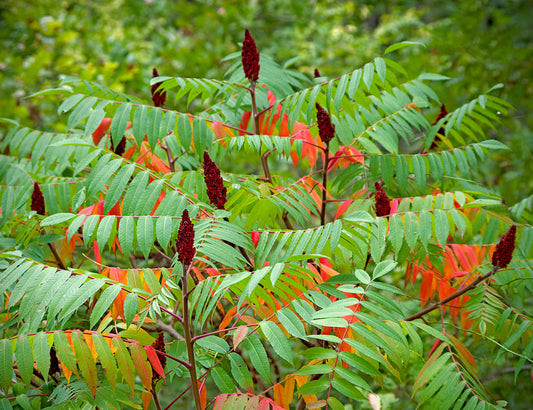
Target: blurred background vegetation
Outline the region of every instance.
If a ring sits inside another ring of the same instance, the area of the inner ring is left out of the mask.
[[[485,183],[498,186],[508,206],[533,193],[532,131],[533,85],[533,8],[528,0],[482,0],[467,2],[444,0],[387,0],[378,2],[281,0],[257,1],[234,0],[221,2],[210,0],[192,1],[148,0],[39,0],[25,1],[9,0],[0,3],[0,82],[0,116],[19,120],[22,124],[42,129],[62,129],[55,114],[56,100],[25,97],[39,90],[55,86],[61,73],[97,81],[107,86],[136,95],[150,102],[149,80],[153,66],[163,75],[221,78],[227,66],[220,62],[225,55],[238,50],[246,27],[252,31],[260,51],[282,62],[298,56],[292,67],[311,77],[315,67],[323,75],[331,78],[359,67],[381,53],[390,44],[405,40],[423,42],[427,47],[412,47],[396,54],[395,58],[414,73],[435,72],[453,77],[438,91],[450,111],[498,83],[503,83],[505,87],[497,92],[517,109],[513,115],[503,118],[503,125],[494,136],[513,147],[514,156],[486,165]]]
[[[316,67],[324,77],[332,78],[361,66],[382,53],[388,45],[402,41],[419,41],[427,46],[404,49],[393,57],[415,75],[421,72],[434,72],[453,77],[437,90],[449,112],[501,82],[505,87],[495,93],[510,102],[517,109],[510,115],[502,118],[502,126],[491,137],[500,139],[513,148],[513,155],[486,164],[482,182],[498,188],[509,206],[533,193],[533,134],[533,8],[528,0],[481,0],[466,2],[447,0],[383,0],[379,1],[233,0],[228,1],[200,0],[179,1],[161,0],[35,0],[29,1],[7,0],[0,3],[0,116],[18,120],[24,125],[40,129],[61,131],[61,125],[56,114],[57,101],[50,97],[24,98],[42,89],[56,86],[60,75],[69,75],[99,82],[103,85],[133,94],[149,102],[151,69],[157,67],[161,75],[220,78],[228,67],[220,60],[239,49],[245,27],[250,29],[261,52],[272,55],[280,64],[298,56],[291,67],[311,77]]]
[[[290,67],[312,78],[314,69],[318,68],[322,76],[332,78],[360,67],[382,53],[388,45],[402,41],[422,42],[426,47],[409,47],[398,52],[392,57],[414,74],[431,71],[453,78],[435,86],[449,112],[501,82],[505,86],[494,92],[516,107],[510,115],[501,117],[502,125],[490,135],[509,145],[513,151],[484,164],[481,182],[500,192],[510,206],[533,193],[533,8],[529,0],[486,0],[464,1],[440,0],[383,0],[370,2],[327,0],[320,1],[294,0],[192,0],[186,1],[156,0],[35,0],[27,1],[5,0],[0,3],[0,117],[15,119],[26,126],[43,130],[63,131],[64,127],[56,113],[58,102],[52,97],[25,98],[42,89],[55,87],[62,74],[99,82],[106,86],[135,95],[147,102],[151,102],[149,81],[155,66],[161,75],[222,78],[228,65],[221,61],[226,55],[239,50],[245,27],[250,29],[261,53],[269,54],[282,64],[298,56]],[[531,394],[531,380],[520,381],[513,387],[513,372],[493,374],[487,369],[485,381],[515,408],[521,408],[519,403],[531,403],[531,397],[524,400],[524,394]],[[410,401],[400,388],[390,399],[393,408],[403,408]],[[9,124],[0,124],[0,133],[5,132]]]

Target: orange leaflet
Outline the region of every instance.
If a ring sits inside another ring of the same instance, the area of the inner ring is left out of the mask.
[[[126,296],[126,292],[123,290],[121,290],[115,299],[112,305],[111,312],[112,317],[115,323],[119,314],[121,318],[125,318],[123,307]],[[127,284],[127,271],[123,275],[120,268],[112,267],[110,268],[105,268],[102,272],[103,275],[107,276],[111,279],[121,283]]]
[[[294,122],[289,129],[289,118],[286,113],[281,118],[281,106],[277,106],[275,112],[263,113],[258,117],[259,126],[259,130],[262,135],[275,135],[283,137],[289,137],[293,139],[299,139],[303,141],[302,152],[302,157],[307,159],[312,169],[316,164],[318,151],[321,144],[318,139],[313,137],[306,124],[299,122]],[[251,112],[248,111],[243,113],[239,127],[243,129],[247,129],[251,118]],[[267,96],[269,103],[269,107],[272,108],[276,102],[276,98],[273,93],[269,90]],[[296,152],[292,151],[290,155],[295,168],[300,158]],[[277,130],[276,125],[282,118]],[[241,131],[238,135],[245,135]]]
[[[143,141],[140,147],[140,154],[135,163],[141,164],[144,162],[147,168],[162,174],[166,174],[170,172],[170,169],[167,164],[156,155],[152,153],[148,143],[149,142]]]
[[[143,409],[146,410],[148,409],[152,399],[152,395],[150,391],[144,391],[143,389],[142,393],[142,397]]]
[[[293,399],[294,394],[295,380],[292,376],[290,379],[286,381],[284,386],[280,383],[276,384],[273,388],[274,394],[274,400],[276,404],[280,406],[284,409],[289,409]]]
[[[296,382],[298,388],[299,388],[306,384],[309,380],[310,375],[295,375],[294,378]],[[316,401],[317,399],[316,395],[301,395],[304,400],[306,404],[311,403]],[[321,361],[314,361],[314,360],[309,363],[309,365],[320,362]]]
[[[409,265],[406,273],[405,284],[411,279],[413,284],[420,272],[422,279],[420,291],[420,296],[422,307],[437,293],[439,301],[451,295],[461,288],[472,282],[476,277],[478,273],[475,269],[482,264],[485,256],[493,252],[494,246],[452,244],[445,246],[445,251],[443,257],[444,261],[442,272],[433,266],[427,256],[423,262],[415,262]],[[468,328],[470,322],[467,318],[467,314],[460,309],[470,297],[464,295],[449,302],[443,309],[448,308],[453,319],[456,319],[457,315],[461,312],[461,320],[465,328]]]
[[[205,384],[202,384],[198,379],[197,384],[197,386],[199,390],[200,394],[200,398],[202,409],[202,410],[206,409],[207,401],[207,395],[206,388]]]
[[[364,165],[364,157],[362,153],[354,147],[348,146],[341,146],[339,150],[330,158],[328,168],[328,173],[340,167],[346,168],[351,164],[361,163],[360,164]]]

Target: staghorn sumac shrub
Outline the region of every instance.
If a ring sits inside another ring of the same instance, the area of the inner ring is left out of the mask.
[[[329,80],[316,73],[314,79],[286,69],[261,52],[247,29],[242,51],[227,58],[232,64],[223,80],[161,77],[154,68],[150,84],[154,105],[83,80],[67,78],[51,94],[61,93],[58,111],[64,117],[68,133],[52,133],[15,126],[1,139],[0,298],[0,385],[2,406],[134,408],[342,408],[346,405],[376,407],[384,395],[395,396],[401,388],[417,405],[429,408],[505,408],[505,397],[493,397],[481,380],[490,369],[511,367],[518,378],[533,362],[533,331],[527,311],[531,306],[531,226],[513,219],[495,192],[476,183],[476,166],[496,150],[511,155],[497,137],[489,138],[486,131],[510,106],[491,91],[459,107],[444,107],[431,85],[448,77],[424,72],[413,78],[389,55],[409,44],[395,44],[361,68]],[[186,97],[199,112],[173,111],[172,101]]]

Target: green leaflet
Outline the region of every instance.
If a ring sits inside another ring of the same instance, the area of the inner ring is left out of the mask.
[[[281,357],[286,360],[292,365],[293,364],[292,351],[289,342],[284,334],[273,322],[267,321],[260,322],[260,327],[264,334],[276,353]]]
[[[113,339],[113,344],[117,349],[115,353],[115,358],[117,362],[119,370],[123,381],[124,379],[129,387],[130,387],[132,395],[134,391],[135,374],[133,362],[125,343],[121,340],[117,338]]]
[[[254,335],[250,335],[245,339],[243,340],[242,345],[246,348],[253,366],[258,372],[264,380],[271,383],[270,367],[267,354],[260,339]]]
[[[16,342],[15,355],[17,366],[20,372],[21,377],[27,387],[30,385],[30,381],[32,377],[33,373],[33,356],[32,352],[29,337],[24,334],[18,337]]]
[[[50,347],[52,343],[53,337],[51,334],[50,336],[43,332],[41,332],[36,334],[33,338],[32,349],[33,357],[37,366],[37,367],[43,376],[45,381],[48,379],[48,373],[50,366]]]
[[[152,216],[140,216],[137,221],[137,242],[140,249],[146,260],[152,248],[154,241]]]
[[[105,370],[107,379],[110,383],[113,390],[115,389],[117,374],[118,371],[115,359],[108,344],[104,339],[102,335],[98,333],[93,333],[92,338],[99,360]]]
[[[117,173],[110,186],[105,197],[104,204],[104,213],[107,214],[112,207],[116,204],[122,194],[128,183],[135,169],[135,165],[131,164],[121,168]]]
[[[2,339],[0,342],[0,387],[7,391],[11,383],[13,371],[12,360],[12,351],[11,342],[7,339]]]
[[[122,285],[116,284],[106,288],[100,295],[97,301],[92,310],[90,318],[90,328],[93,328],[96,323],[100,320],[103,315],[108,309],[122,289]]]
[[[71,336],[74,347],[77,362],[82,372],[82,376],[93,395],[96,395],[97,383],[96,364],[88,346],[83,337],[81,331],[72,331]]]
[[[117,147],[125,133],[129,119],[132,107],[132,103],[125,103],[120,105],[116,111],[111,124],[111,135],[113,142],[114,147]]]

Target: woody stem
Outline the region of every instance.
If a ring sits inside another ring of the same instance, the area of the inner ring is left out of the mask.
[[[329,162],[329,141],[324,149],[324,158],[322,176],[322,197],[321,214],[320,212],[321,220],[321,225],[325,225],[326,211],[326,206],[327,202],[326,200],[327,192],[326,188],[327,180],[327,173]]]
[[[201,401],[198,386],[198,382],[196,370],[194,348],[192,338],[191,326],[188,307],[188,300],[189,296],[188,287],[188,266],[183,265],[182,278],[182,295],[183,317],[183,323],[185,342],[187,348],[188,360],[190,367],[188,368],[192,385],[192,389],[194,397],[196,409],[198,410],[202,409]]]
[[[260,134],[259,115],[257,109],[256,99],[255,92],[256,85],[255,81],[251,81],[250,84],[251,104],[253,121],[254,131],[255,136]],[[267,158],[267,155],[261,155],[261,162],[267,183],[272,181]],[[262,149],[262,143],[260,147]]]

